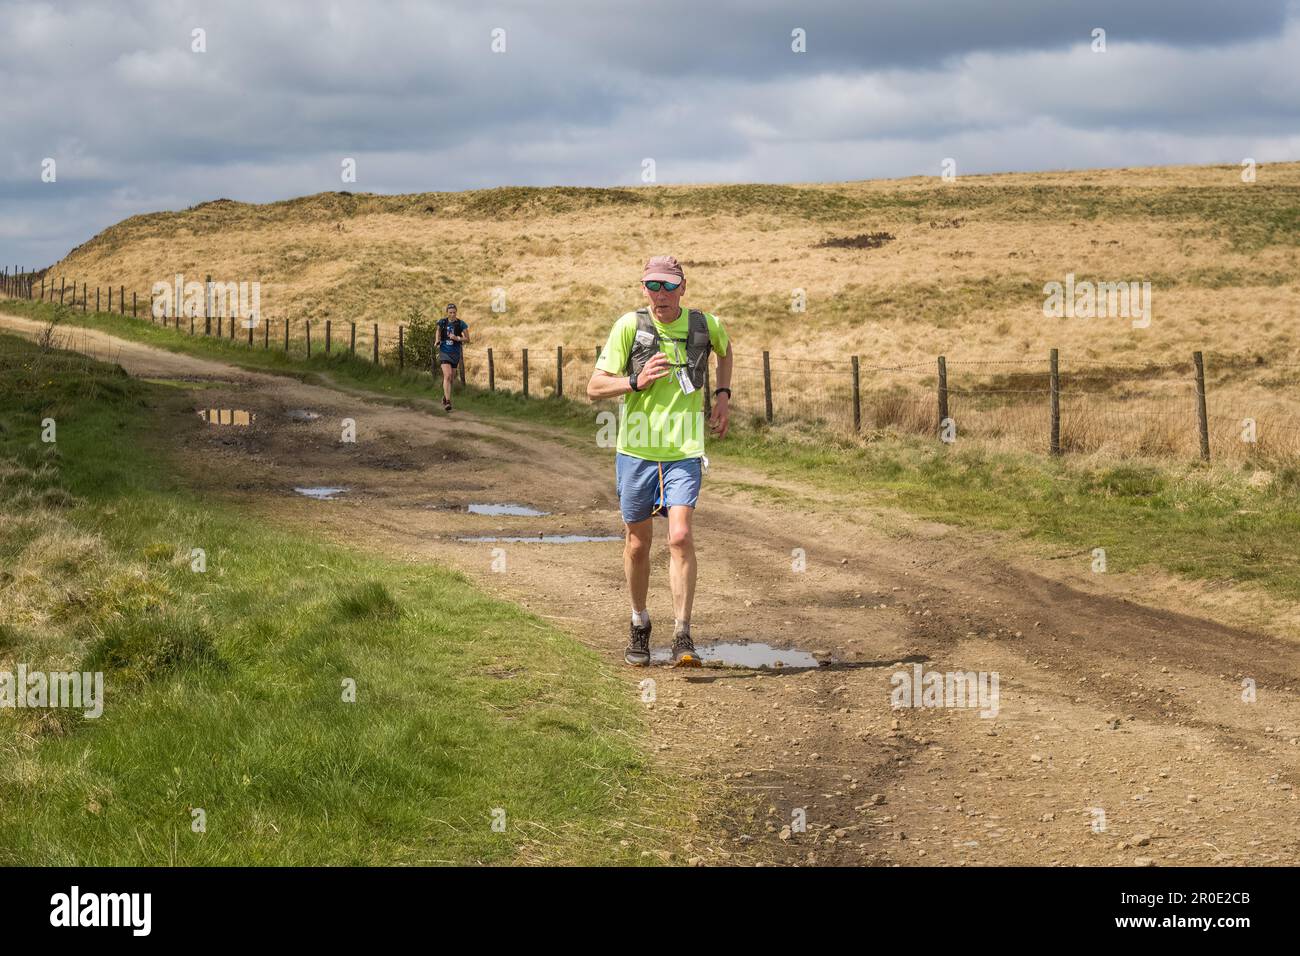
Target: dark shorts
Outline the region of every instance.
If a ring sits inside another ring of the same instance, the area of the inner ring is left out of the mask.
[[[668,509],[674,506],[695,507],[700,493],[702,478],[702,466],[699,457],[667,462],[656,462],[620,453],[616,457],[616,484],[622,518],[628,525],[655,516],[667,517]]]
[[[455,356],[444,353],[439,353],[438,362],[441,365],[451,365],[453,368],[457,367],[460,361],[460,356]]]

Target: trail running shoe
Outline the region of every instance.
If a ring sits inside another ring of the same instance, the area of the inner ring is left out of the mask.
[[[443,403],[444,411],[450,413],[452,410],[452,403],[448,400],[444,398]]]
[[[649,664],[650,660],[649,642],[651,631],[651,623],[641,626],[631,623],[629,644],[625,652],[625,662],[635,666],[645,666]]]
[[[679,633],[674,636],[672,646],[672,658],[675,666],[690,667],[697,667],[702,666],[702,661],[694,647],[692,639],[689,633]]]

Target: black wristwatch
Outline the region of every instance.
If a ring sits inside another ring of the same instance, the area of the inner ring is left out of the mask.
[[[721,393],[725,392],[730,399],[733,396],[730,387],[720,387],[715,389],[713,393],[714,397],[716,397]]]
[[[637,383],[638,375],[629,375],[628,382],[633,392],[639,392],[640,390]]]

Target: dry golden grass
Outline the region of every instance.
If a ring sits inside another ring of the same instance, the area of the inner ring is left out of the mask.
[[[1300,163],[1261,165],[1256,183],[1242,183],[1238,166],[1177,167],[963,177],[951,184],[930,178],[833,184],[673,186],[606,189],[520,188],[397,196],[324,194],[260,206],[223,201],[125,220],[72,252],[50,275],[95,285],[122,285],[146,302],[151,285],[175,276],[261,282],[264,315],[273,320],[333,320],[335,342],[346,342],[346,322],[358,321],[358,350],[369,355],[371,323],[379,323],[385,348],[412,306],[436,315],[453,299],[471,325],[470,377],[486,382],[482,349],[494,347],[498,387],[521,387],[520,348],[530,348],[530,392],[539,393],[553,384],[556,345],[566,346],[565,392],[578,393],[614,317],[640,304],[639,266],[650,253],[672,252],[687,265],[688,303],[721,314],[736,340],[737,394],[751,396],[743,411],[762,415],[761,351],[771,349],[777,415],[851,423],[849,355],[861,356],[863,393],[876,401],[863,418],[912,430],[932,427],[935,356],[947,355],[953,389],[1001,388],[1007,393],[964,403],[963,434],[1044,444],[1048,349],[1059,348],[1068,397],[1089,396],[1088,408],[1069,416],[1069,448],[1165,453],[1196,447],[1194,406],[1188,406],[1192,350],[1205,351],[1212,408],[1223,432],[1253,416],[1274,451],[1293,446],[1294,392],[1300,283]],[[1043,285],[1069,273],[1080,279],[1152,282],[1152,322],[1141,330],[1122,318],[1044,318]],[[873,249],[822,247],[824,239],[884,232],[896,238]],[[505,290],[506,312],[490,311],[493,289]],[[1020,403],[1023,417],[979,410]],[[792,295],[806,292],[807,313],[791,313]],[[1039,377],[1029,385],[1008,376],[1017,371]]]

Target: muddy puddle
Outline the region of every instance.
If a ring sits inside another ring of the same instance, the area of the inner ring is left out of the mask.
[[[466,509],[468,513],[492,516],[508,516],[531,517],[547,516],[548,512],[517,504],[469,504]]]
[[[228,425],[247,427],[255,420],[255,415],[248,410],[230,409],[199,409],[197,413],[203,421],[213,425]]]
[[[338,496],[346,493],[348,489],[340,487],[295,487],[294,490],[298,494],[318,500],[335,500]]]
[[[697,652],[703,662],[720,664],[726,666],[759,669],[816,668],[821,665],[813,654],[796,649],[779,649],[764,643],[723,642],[709,645],[697,645]],[[671,650],[667,646],[652,651],[652,662],[665,663],[671,661]]]
[[[291,421],[298,422],[309,422],[317,420],[322,416],[318,413],[303,409],[294,409],[289,411],[285,414]]]
[[[606,536],[567,534],[546,534],[529,536],[467,536],[457,537],[456,541],[465,542],[569,544],[595,542],[611,542],[624,540],[622,535]]]

